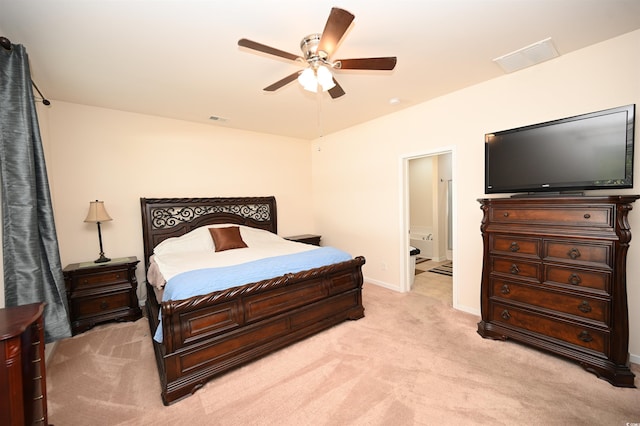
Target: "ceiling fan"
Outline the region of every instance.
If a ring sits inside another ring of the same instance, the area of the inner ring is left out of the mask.
[[[332,8],[324,29],[321,34],[312,34],[303,38],[300,44],[303,56],[296,55],[256,42],[243,38],[238,41],[239,46],[244,47],[279,57],[306,64],[306,69],[295,72],[264,88],[265,91],[274,91],[297,79],[305,89],[316,92],[319,86],[322,91],[327,91],[333,99],[342,96],[346,93],[335,79],[330,70],[393,70],[397,61],[396,57],[363,58],[331,60],[331,56],[354,19],[354,15],[344,9]]]

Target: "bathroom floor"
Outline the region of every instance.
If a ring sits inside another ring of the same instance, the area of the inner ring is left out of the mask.
[[[415,292],[438,299],[451,306],[452,304],[452,276],[429,272],[429,269],[450,262],[448,260],[440,262],[429,260],[425,260],[418,258],[416,261],[416,273],[414,283],[410,291]]]

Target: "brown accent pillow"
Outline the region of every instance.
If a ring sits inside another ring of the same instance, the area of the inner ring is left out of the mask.
[[[248,247],[241,237],[239,227],[235,226],[236,227],[212,228],[208,228],[213,239],[215,247],[215,252],[225,251],[231,249],[243,248]]]

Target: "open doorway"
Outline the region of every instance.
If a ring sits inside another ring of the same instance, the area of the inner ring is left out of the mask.
[[[403,254],[403,265],[406,265],[403,283],[403,291],[410,291],[416,279],[418,283],[416,290],[424,289],[425,281],[433,282],[433,288],[440,298],[448,298],[447,303],[455,305],[456,290],[454,269],[455,241],[455,201],[455,181],[453,177],[454,152],[452,148],[439,151],[427,152],[402,158],[403,180],[403,208],[402,247],[407,247]]]

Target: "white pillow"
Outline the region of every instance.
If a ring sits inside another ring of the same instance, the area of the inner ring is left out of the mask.
[[[280,241],[284,239],[271,232],[264,230],[250,227],[246,226],[240,226],[240,233],[243,240],[250,248],[254,244],[266,243]]]
[[[250,248],[252,244],[258,244],[276,241],[281,241],[284,239],[268,231],[236,224],[217,224],[215,225],[208,225],[197,228],[179,237],[172,237],[165,240],[158,244],[154,249],[154,253],[158,255],[197,251],[206,251],[215,249],[214,243],[208,228],[214,228],[236,226],[240,227],[240,233],[243,240]]]
[[[195,251],[200,251],[213,250],[214,246],[212,238],[206,226],[203,226],[195,229],[179,237],[172,237],[165,240],[158,244],[154,249],[154,253],[159,255]]]

